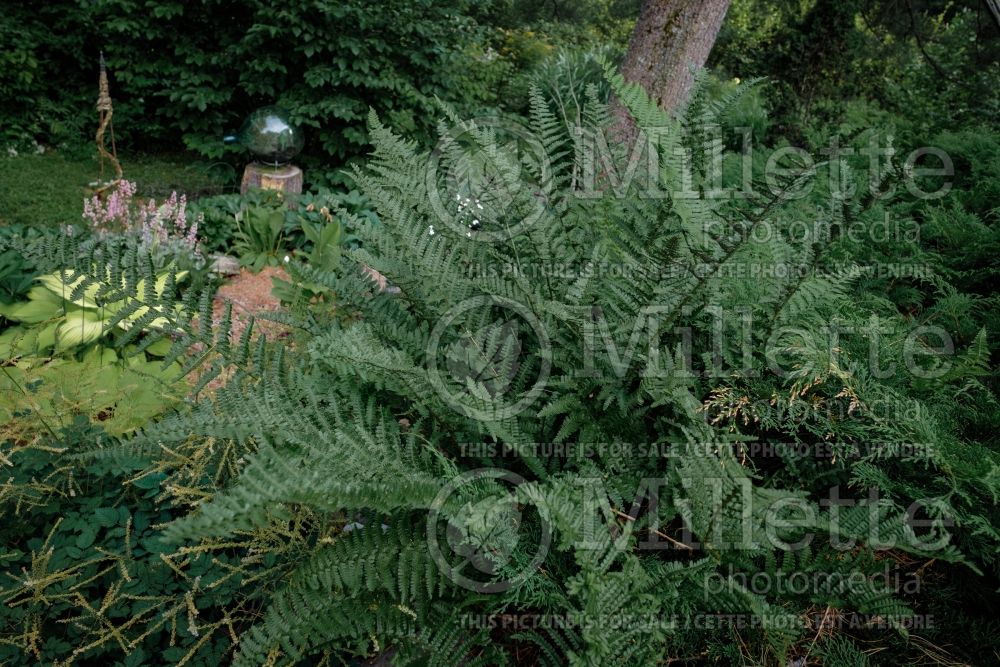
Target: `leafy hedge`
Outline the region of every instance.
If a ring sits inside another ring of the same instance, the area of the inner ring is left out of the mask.
[[[479,103],[492,93],[488,87],[491,60],[475,57],[479,28],[467,13],[467,0],[435,0],[370,2],[317,0],[280,4],[256,0],[238,5],[218,0],[165,2],[149,0],[64,0],[39,6],[18,4],[7,9],[9,19],[0,30],[6,48],[0,58],[0,95],[14,103],[4,115],[0,137],[7,143],[20,143],[31,137],[44,142],[70,135],[85,136],[93,118],[99,54],[103,49],[108,63],[115,106],[115,129],[120,140],[132,147],[183,146],[213,158],[223,155],[222,134],[237,127],[247,112],[263,104],[281,103],[308,129],[308,152],[339,161],[361,152],[366,143],[364,120],[371,106],[397,126],[418,134],[428,131],[436,96],[462,106]]]

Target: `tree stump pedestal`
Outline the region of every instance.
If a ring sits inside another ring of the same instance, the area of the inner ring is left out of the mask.
[[[241,194],[246,194],[250,188],[279,191],[288,194],[301,194],[303,186],[303,173],[301,169],[293,165],[288,165],[277,167],[254,163],[246,165],[241,184]]]

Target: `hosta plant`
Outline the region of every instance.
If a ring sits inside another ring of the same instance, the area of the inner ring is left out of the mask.
[[[150,306],[138,305],[140,300],[125,293],[126,282],[124,276],[112,277],[111,267],[106,267],[102,280],[88,280],[90,273],[86,275],[72,271],[61,271],[37,277],[37,284],[28,291],[26,301],[0,305],[0,316],[19,325],[6,328],[0,336],[0,355],[6,358],[28,355],[43,356],[47,353],[59,355],[99,341],[110,335],[125,334],[137,324],[140,331],[159,328],[168,322],[164,306],[156,304]],[[166,300],[165,290],[172,291],[188,273],[169,270],[158,274],[149,286],[153,301]],[[145,347],[146,351],[162,355],[169,347],[164,340]],[[147,293],[146,278],[141,278],[135,285],[139,295]]]

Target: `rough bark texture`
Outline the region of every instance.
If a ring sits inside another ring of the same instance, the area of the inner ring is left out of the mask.
[[[690,93],[696,71],[704,66],[730,4],[730,0],[645,0],[621,66],[621,74],[628,81],[640,84],[661,107],[671,112],[685,101]],[[614,110],[617,128],[622,138],[635,138],[635,129],[626,109],[616,102]]]

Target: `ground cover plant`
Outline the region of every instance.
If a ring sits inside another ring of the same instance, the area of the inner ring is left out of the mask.
[[[155,44],[194,16],[213,26],[227,13],[223,5],[145,3],[146,16],[119,2],[72,6],[68,17],[112,17],[130,137],[181,141],[208,155],[217,124],[260,96],[295,100],[300,119],[319,123],[304,194],[234,193],[221,165],[172,168],[155,156],[100,193],[91,190],[80,146],[22,153],[76,93],[54,94],[34,75],[85,56],[94,38],[66,29],[45,35],[34,17],[7,59],[26,58],[25,74],[0,83],[53,106],[15,106],[6,132],[17,139],[0,205],[0,664],[347,665],[989,665],[1000,660],[996,615],[1000,606],[1000,405],[997,401],[997,272],[1000,146],[988,83],[994,39],[966,7],[909,6],[905,26],[879,6],[734,2],[707,71],[695,74],[689,98],[666,112],[655,94],[618,73],[630,25],[663,3],[449,3],[436,1],[250,8],[238,21],[171,47],[185,56],[171,95],[156,76],[166,52],[138,54],[141,28]],[[269,310],[250,318],[237,286],[270,282]],[[365,29],[310,46],[342,21],[363,15]],[[36,55],[52,40],[74,46],[53,61]],[[336,78],[317,79],[317,72],[349,53]],[[371,97],[385,86],[405,92],[390,105]],[[210,98],[201,117],[185,120],[186,110]],[[235,72],[228,59],[260,51]],[[236,267],[216,268],[221,253]]]

